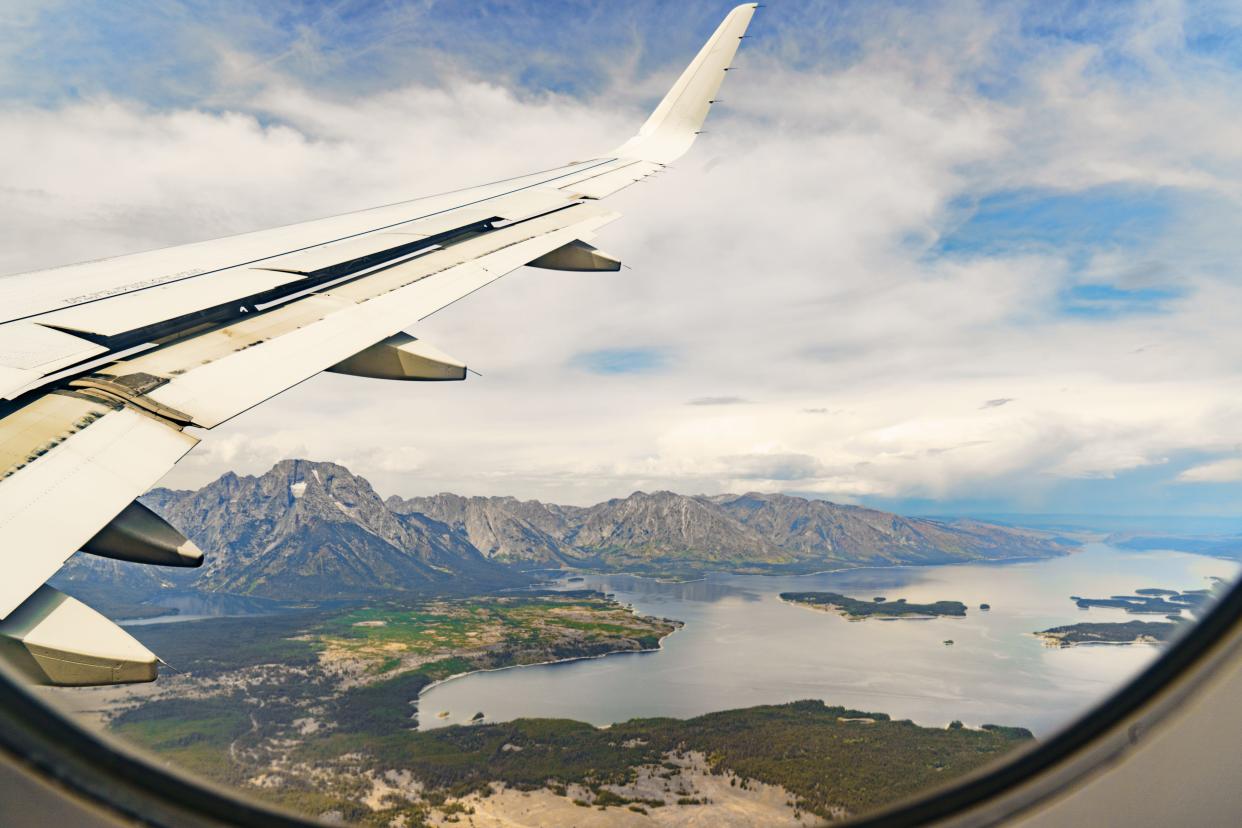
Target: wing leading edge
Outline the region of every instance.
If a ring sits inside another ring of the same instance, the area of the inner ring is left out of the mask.
[[[731,11],[634,138],[608,156],[455,192],[256,233],[0,279],[0,628],[0,658],[37,684],[104,684],[154,680],[157,658],[110,620],[44,584],[77,550],[144,563],[196,566],[203,556],[186,538],[135,502],[198,442],[186,427],[211,428],[324,370],[395,380],[464,380],[466,366],[402,330],[524,265],[578,271],[616,271],[620,261],[588,244],[598,230],[618,217],[595,203],[665,168],[688,150],[701,128],[757,6],[749,3]]]

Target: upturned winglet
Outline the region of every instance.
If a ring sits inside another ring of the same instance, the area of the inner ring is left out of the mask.
[[[759,4],[749,3],[734,8],[726,17],[636,135],[611,153],[620,158],[629,158],[667,164],[682,156],[690,147],[701,130],[712,104]]]

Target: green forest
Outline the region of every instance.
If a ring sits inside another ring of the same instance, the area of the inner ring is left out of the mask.
[[[784,601],[820,609],[834,610],[852,620],[859,620],[871,617],[886,617],[893,618],[913,616],[932,616],[965,617],[966,605],[958,601],[939,601],[932,603],[909,603],[904,598],[891,601],[879,596],[867,601],[832,592],[782,592],[779,597]]]

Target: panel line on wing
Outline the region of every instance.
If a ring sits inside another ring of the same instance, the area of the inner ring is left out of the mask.
[[[237,267],[247,267],[272,258],[381,231],[507,197],[522,192],[546,187],[556,181],[611,162],[613,158],[600,158],[585,162],[572,169],[562,167],[531,175],[514,177],[497,182],[425,197],[298,224],[182,246],[186,248],[202,247],[280,231],[287,232],[301,228],[306,225],[320,224],[353,217],[380,210],[385,210],[432,200],[531,178],[555,172],[559,174],[507,190],[378,226],[365,227],[328,240],[270,252],[251,258],[178,274],[147,284],[123,285],[107,295],[88,298],[81,301],[69,301],[56,306],[33,309],[4,318],[2,322],[14,322],[73,307],[81,306],[216,274]],[[36,277],[42,281],[49,272],[119,266],[127,258],[174,253],[181,248],[168,248],[77,265],[71,264],[48,270],[0,277],[0,298],[9,300],[17,282]],[[6,298],[4,288],[10,288]]]

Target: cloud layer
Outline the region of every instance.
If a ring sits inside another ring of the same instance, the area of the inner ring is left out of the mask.
[[[1237,58],[1196,40],[1206,21],[1172,3],[1135,4],[1123,14],[950,2],[934,9],[815,3],[766,8],[701,142],[677,168],[612,199],[625,216],[598,242],[633,268],[604,276],[524,270],[421,324],[416,331],[483,374],[453,385],[387,384],[325,374],[214,431],[168,481],[195,485],[229,467],[252,472],[290,454],[341,460],[392,492],[504,493],[581,503],[656,487],[691,492],[761,489],[947,510],[982,506],[1001,511],[1222,511],[1238,507],[1240,301],[1242,139]],[[11,94],[0,111],[1,271],[11,272],[237,232],[468,185],[601,152],[629,134],[724,8],[705,2],[664,23],[594,11],[606,64],[588,60],[582,84],[565,82],[560,41],[529,51],[542,4],[504,6],[525,22],[503,51],[505,72],[427,42],[399,58],[379,16],[368,71],[340,58],[340,42],[368,26],[366,18],[310,26],[266,61],[251,39],[282,27],[239,11],[218,23],[253,35],[208,39],[179,100],[164,83],[125,76],[81,95],[61,96],[49,76],[29,79],[40,95]],[[16,16],[3,24],[35,43],[46,20]],[[0,89],[20,88],[19,67],[9,62]],[[569,4],[587,18],[568,27],[586,37],[589,4]],[[430,3],[419,14],[451,14]]]

